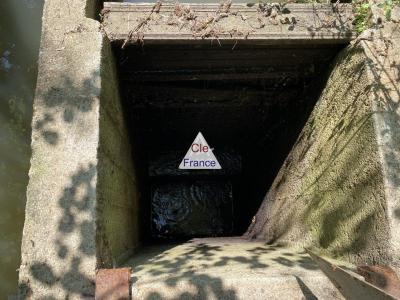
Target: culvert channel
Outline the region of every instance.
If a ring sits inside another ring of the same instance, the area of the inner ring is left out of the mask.
[[[245,232],[283,162],[295,142],[317,99],[326,80],[330,62],[343,46],[335,45],[240,46],[232,50],[232,45],[223,46],[197,45],[188,46],[176,45],[131,45],[122,50],[120,43],[115,43],[113,48],[118,72],[120,91],[132,145],[139,192],[140,219],[138,220],[141,244],[175,242],[197,237],[237,236]],[[177,168],[198,133],[202,133],[222,166],[222,170],[181,170]]]
[[[138,246],[133,255],[123,265],[133,267],[132,296],[136,299],[177,299],[181,297],[207,299],[261,299],[275,294],[279,300],[305,296],[297,279],[302,280],[316,293],[324,299],[341,299],[340,294],[305,253],[297,250],[268,245],[262,240],[247,240],[240,237],[250,225],[276,175],[293,146],[321,93],[330,71],[330,64],[343,45],[317,45],[293,44],[284,46],[262,45],[242,45],[232,51],[232,45],[212,46],[207,43],[192,46],[151,44],[147,45],[130,45],[123,50],[120,43],[114,43],[113,48],[117,69],[121,98],[132,147],[138,193],[138,212],[131,215],[138,227],[131,231],[138,236]],[[198,133],[202,132],[221,165],[222,170],[181,170],[177,168]]]

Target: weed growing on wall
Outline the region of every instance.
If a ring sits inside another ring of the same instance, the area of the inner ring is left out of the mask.
[[[387,21],[389,21],[391,18],[391,14],[393,7],[397,5],[398,7],[400,4],[400,0],[384,0],[383,2],[379,4],[379,7],[383,9]]]
[[[372,17],[371,6],[370,2],[366,0],[356,0],[352,2],[353,6],[354,16],[354,21],[353,23],[357,32],[360,33],[368,28],[372,25],[371,22]],[[380,3],[377,6],[383,10],[387,22],[391,20],[391,16],[392,10],[394,6],[400,6],[400,0],[385,0]]]
[[[356,31],[360,33],[369,27],[372,14],[371,11],[371,7],[367,0],[358,0],[354,1],[353,0],[354,21],[353,23]]]

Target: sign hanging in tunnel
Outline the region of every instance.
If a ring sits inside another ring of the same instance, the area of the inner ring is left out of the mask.
[[[199,132],[194,140],[185,156],[179,166],[179,169],[222,169],[212,150],[203,136],[201,132]]]

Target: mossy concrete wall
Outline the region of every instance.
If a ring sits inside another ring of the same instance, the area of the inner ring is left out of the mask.
[[[100,23],[86,16],[98,16],[98,1],[90,0],[56,1],[47,0],[44,5],[42,33],[39,62],[39,69],[32,124],[32,153],[22,245],[22,259],[19,273],[20,297],[36,299],[78,299],[94,297],[95,272],[97,267],[110,266],[125,256],[137,243],[135,232],[135,192],[134,177],[127,132],[124,125],[109,42],[101,31]]]
[[[270,243],[286,243],[303,247],[316,246],[325,254],[341,257],[356,263],[383,263],[398,267],[399,257],[398,247],[399,229],[398,225],[400,200],[392,195],[399,192],[398,172],[398,164],[400,140],[396,139],[399,131],[398,112],[387,106],[377,94],[381,93],[385,94],[390,87],[388,81],[382,83],[371,77],[371,72],[378,73],[379,78],[390,69],[389,65],[380,69],[380,74],[373,62],[375,58],[367,50],[362,38],[343,50],[336,58],[326,85],[310,117],[270,189],[247,234],[251,237],[265,238]],[[392,141],[390,145],[386,146],[382,142],[382,134]],[[390,98],[390,102],[394,101],[397,110],[398,94],[394,93]],[[390,156],[381,154],[385,147],[389,148]],[[377,44],[382,39],[376,35],[373,44]],[[399,76],[390,82],[395,86],[399,81]]]

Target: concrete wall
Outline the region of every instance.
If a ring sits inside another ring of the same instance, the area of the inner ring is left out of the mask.
[[[98,152],[98,162],[97,167],[98,171],[97,194],[97,238],[98,264],[102,267],[111,267],[127,258],[139,244],[139,212],[138,193],[134,168],[132,160],[133,154],[125,121],[118,90],[119,86],[116,76],[116,71],[109,42],[103,48],[101,77],[103,82],[100,105],[100,140]]]
[[[366,56],[367,75],[371,84],[371,99],[373,104],[374,118],[374,123],[380,157],[380,161],[384,178],[384,185],[387,210],[386,212],[389,229],[388,241],[391,264],[400,272],[400,87],[400,32],[399,28],[400,18],[400,6],[394,4],[391,14],[391,21],[386,21],[385,11],[376,4],[372,4],[372,8],[375,27],[363,33],[359,40]],[[381,25],[381,20],[385,21]]]
[[[251,237],[265,238],[268,242],[285,243],[301,247],[308,246],[316,246],[325,254],[341,257],[357,263],[388,263],[397,268],[399,255],[398,246],[399,198],[394,196],[399,192],[398,173],[398,161],[400,141],[393,138],[399,136],[398,112],[375,95],[380,92],[384,94],[389,87],[388,82],[382,83],[371,77],[371,73],[383,74],[390,69],[388,65],[379,72],[372,63],[375,59],[366,49],[366,45],[358,40],[354,45],[347,48],[340,53],[335,62],[325,88],[302,132],[274,182],[247,233]],[[390,139],[389,154],[383,155],[382,133],[386,136],[385,140]],[[391,81],[392,86],[398,84],[399,76]],[[377,38],[372,44],[380,43],[381,38]],[[397,96],[389,97],[392,104]],[[389,188],[393,194],[388,193]],[[390,171],[384,171],[389,167]]]
[[[130,150],[118,95],[114,69],[108,40],[102,33],[98,22],[85,16],[95,16],[98,1],[89,0],[48,1],[44,5],[42,34],[39,61],[39,69],[32,125],[32,153],[22,245],[22,259],[19,275],[20,297],[38,299],[80,299],[94,296],[95,267],[112,264],[134,247],[136,243],[134,231],[137,227],[132,220],[133,216],[135,195]]]

